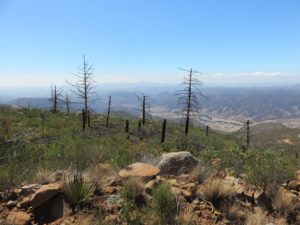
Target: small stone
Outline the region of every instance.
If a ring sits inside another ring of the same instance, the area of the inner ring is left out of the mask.
[[[121,204],[123,200],[121,196],[122,195],[113,195],[115,194],[111,195],[107,198],[106,203],[107,207],[109,208],[113,208],[120,205]]]
[[[12,211],[10,212],[9,212],[8,216],[6,220],[6,221],[8,224],[21,225],[27,225],[29,224],[31,220],[30,215],[24,212],[18,211],[20,212]]]
[[[25,190],[34,189],[38,189],[43,185],[37,184],[29,184],[31,185],[26,185],[21,188],[21,189]]]
[[[11,209],[15,207],[16,205],[17,207],[17,201],[13,201],[11,200],[6,203],[7,208]]]

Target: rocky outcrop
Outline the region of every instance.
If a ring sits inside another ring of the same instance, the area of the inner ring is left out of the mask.
[[[176,152],[164,154],[162,155],[161,160],[158,165],[158,167],[161,171],[162,176],[163,175],[178,175],[190,173],[196,166],[200,163],[199,160],[194,157],[191,153],[184,151],[180,152]]]
[[[45,203],[58,194],[61,188],[61,184],[57,183],[53,183],[55,184],[50,184],[42,186],[32,197],[30,203],[33,208],[34,209]]]
[[[122,178],[131,177],[140,177],[142,178],[153,177],[160,173],[160,169],[156,167],[149,164],[143,163],[135,163],[126,167],[119,172],[119,176],[124,177]]]

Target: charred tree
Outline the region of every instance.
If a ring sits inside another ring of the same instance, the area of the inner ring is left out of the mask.
[[[161,143],[164,143],[165,139],[166,127],[167,120],[165,119],[164,118],[162,130]]]
[[[106,122],[106,127],[108,127],[110,115],[111,107],[111,96],[109,96],[108,108]]]
[[[67,82],[73,89],[71,90],[78,98],[83,105],[84,107],[84,122],[87,123],[87,119],[88,111],[91,107],[91,104],[95,103],[95,101],[99,99],[95,97],[96,92],[94,91],[96,82],[94,79],[93,72],[94,74],[94,69],[92,65],[86,61],[85,56],[83,56],[83,60],[82,64],[78,67],[78,71],[77,72],[73,74],[77,79],[76,83]]]
[[[141,121],[143,126],[145,126],[147,122],[147,118],[151,118],[151,114],[150,107],[151,109],[150,102],[151,98],[152,97],[143,95],[141,96],[137,96],[138,100],[140,104],[141,112],[142,121]]]
[[[182,114],[184,118],[185,122],[185,128],[184,132],[187,137],[187,134],[188,136],[191,119],[194,114],[198,114],[200,110],[200,105],[199,98],[202,97],[206,97],[201,93],[200,88],[203,84],[197,77],[200,73],[191,69],[189,70],[183,70],[188,73],[187,77],[185,77],[183,83],[182,82],[183,88],[183,89],[179,91],[176,92],[176,95],[179,96],[179,102],[178,104],[182,110]]]
[[[243,151],[251,149],[250,148],[250,141],[251,137],[250,128],[250,124],[251,124],[250,120],[245,120],[247,121],[238,121],[241,122],[243,124],[242,127],[239,132],[237,137],[238,141],[238,142],[243,150]]]
[[[51,110],[53,113],[57,113],[58,111],[58,107],[59,103],[63,102],[62,101],[61,99],[62,93],[62,88],[57,88],[57,87],[55,84],[53,88],[53,86],[51,86],[51,98],[49,99],[52,103],[53,105]]]
[[[68,94],[66,94],[65,101],[67,113],[69,113],[70,112],[71,104],[72,103],[70,98]]]

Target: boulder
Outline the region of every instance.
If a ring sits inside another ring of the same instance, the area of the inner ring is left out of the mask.
[[[59,194],[61,188],[61,184],[57,183],[53,183],[55,184],[50,184],[42,186],[32,197],[31,200],[31,205],[33,208],[34,209],[38,207],[49,200],[55,196]]]
[[[30,224],[31,218],[32,217],[28,214],[24,212],[18,211],[19,212],[15,211],[10,211],[8,215],[6,220],[7,224],[22,225],[26,225]]]
[[[196,166],[200,163],[199,160],[194,157],[191,153],[184,151],[180,152],[176,152],[164,154],[162,155],[161,160],[158,165],[158,167],[161,171],[161,174],[168,175],[178,175],[190,173]]]
[[[122,178],[133,177],[140,177],[144,178],[156,176],[159,172],[160,174],[160,169],[156,167],[149,164],[143,163],[135,163],[126,167],[119,172],[119,176],[124,177]]]

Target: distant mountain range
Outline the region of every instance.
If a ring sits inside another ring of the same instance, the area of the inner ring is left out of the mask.
[[[200,100],[202,109],[200,115],[199,121],[212,123],[215,121],[231,121],[231,123],[244,119],[249,119],[253,122],[274,121],[280,120],[283,124],[286,120],[300,120],[300,85],[295,86],[275,87],[234,87],[230,88],[218,87],[203,87],[202,92],[207,97]],[[177,105],[178,99],[174,94],[178,87],[174,86],[165,86],[161,85],[157,87],[149,85],[146,87],[140,86],[135,89],[134,86],[128,89],[99,91],[98,97],[101,97],[101,101],[99,101],[92,107],[99,112],[106,112],[108,95],[112,95],[112,108],[116,111],[123,111],[131,113],[135,115],[139,115],[139,103],[136,96],[142,93],[151,96],[150,105],[151,103],[151,113],[155,116],[170,118],[176,118],[180,117],[180,110]],[[7,103],[24,107],[29,107],[27,106],[50,109],[51,104],[47,98],[39,98],[19,97],[8,101]],[[79,110],[83,106],[76,104],[72,105],[73,110]],[[60,109],[65,110],[62,104]]]

